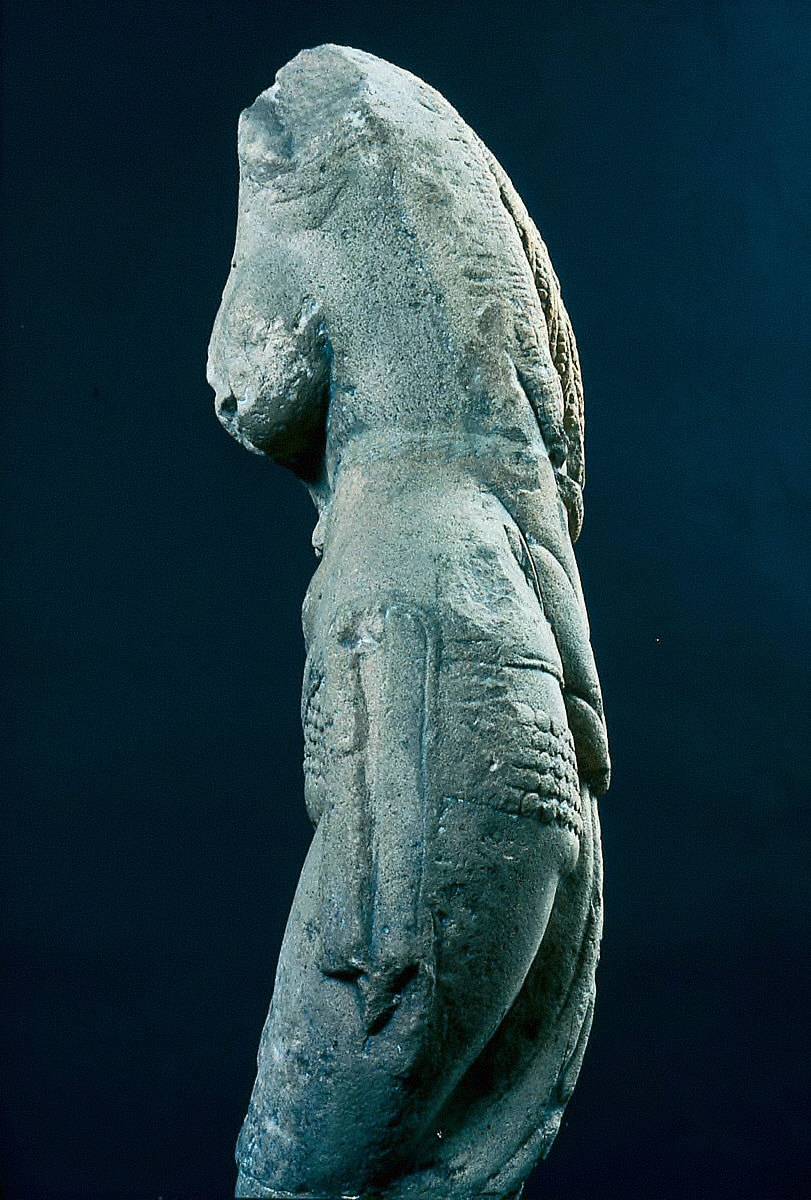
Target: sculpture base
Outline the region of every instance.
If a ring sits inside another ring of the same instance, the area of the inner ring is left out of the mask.
[[[377,1193],[366,1196],[324,1196],[306,1195],[302,1193],[295,1194],[277,1191],[262,1184],[246,1175],[240,1171],[235,1191],[236,1200],[385,1200],[385,1193]],[[472,1197],[469,1200],[520,1200],[524,1192],[523,1184],[518,1190],[497,1198],[492,1195]]]

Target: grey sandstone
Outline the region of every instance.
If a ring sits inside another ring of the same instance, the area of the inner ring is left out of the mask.
[[[601,923],[601,862],[595,797],[608,786],[609,762],[600,692],[573,546],[582,522],[583,407],[576,345],[544,243],[501,166],[442,96],[412,75],[361,51],[327,44],[297,55],[240,118],[240,194],[235,256],[210,344],[209,373],[221,422],[244,446],[290,468],[307,484],[319,514],[312,542],[320,559],[302,608],[307,654],[302,700],[305,800],[315,831],[284,936],[250,1107],[238,1142],[238,1197],[338,1198],[513,1197],[553,1141],[579,1070],[591,1020]]]

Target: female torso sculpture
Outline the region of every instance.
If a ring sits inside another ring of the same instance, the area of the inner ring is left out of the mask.
[[[465,1198],[514,1195],[554,1137],[579,1067],[590,1021],[600,926],[600,856],[594,796],[608,785],[608,760],[599,690],[572,544],[581,520],[582,400],[575,344],[544,245],[500,166],[441,96],[405,72],[359,51],[329,46],[300,54],[242,117],[240,213],[235,261],[212,338],[209,375],[223,424],[246,445],[290,467],[307,482],[320,514],[313,541],[321,560],[305,597],[305,799],[316,829],[288,922],[253,1095],[238,1147],[240,1196],[332,1198],[354,1196]]]

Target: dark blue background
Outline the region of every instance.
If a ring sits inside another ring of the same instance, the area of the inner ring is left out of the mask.
[[[588,402],[586,524],[579,551],[612,737],[615,782],[603,805],[607,914],[597,1019],[581,1079],[554,1150],[529,1189],[529,1200],[801,1197],[809,1183],[808,1081],[809,515],[809,169],[811,5],[770,0],[468,4],[55,2],[3,4],[4,82],[3,668],[5,751],[3,906],[5,1079],[2,1172],[13,1200],[216,1200],[233,1187],[232,1146],[246,1105],[280,937],[309,832],[301,798],[299,605],[312,567],[310,499],[292,476],[247,454],[217,426],[204,374],[206,342],[228,269],[235,225],[237,115],[299,48],[331,40],[366,48],[414,71],[442,91],[503,161],[548,241],[580,343]]]

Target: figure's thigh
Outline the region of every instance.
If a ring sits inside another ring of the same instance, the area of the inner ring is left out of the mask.
[[[258,1076],[238,1151],[245,1173],[281,1192],[327,1196],[356,1193],[406,1166],[439,1131],[434,1120],[449,1094],[495,1032],[522,985],[543,937],[558,881],[556,862],[564,850],[557,829],[526,818],[453,802],[437,813],[437,838],[424,879],[426,909],[435,935],[429,953],[404,980],[392,1016],[373,1034],[364,1019],[364,975],[344,980],[324,972],[320,959],[320,924],[324,916],[321,868],[337,847],[329,845],[329,825],[319,826],[303,870],[281,952],[273,1000],[260,1047]]]

